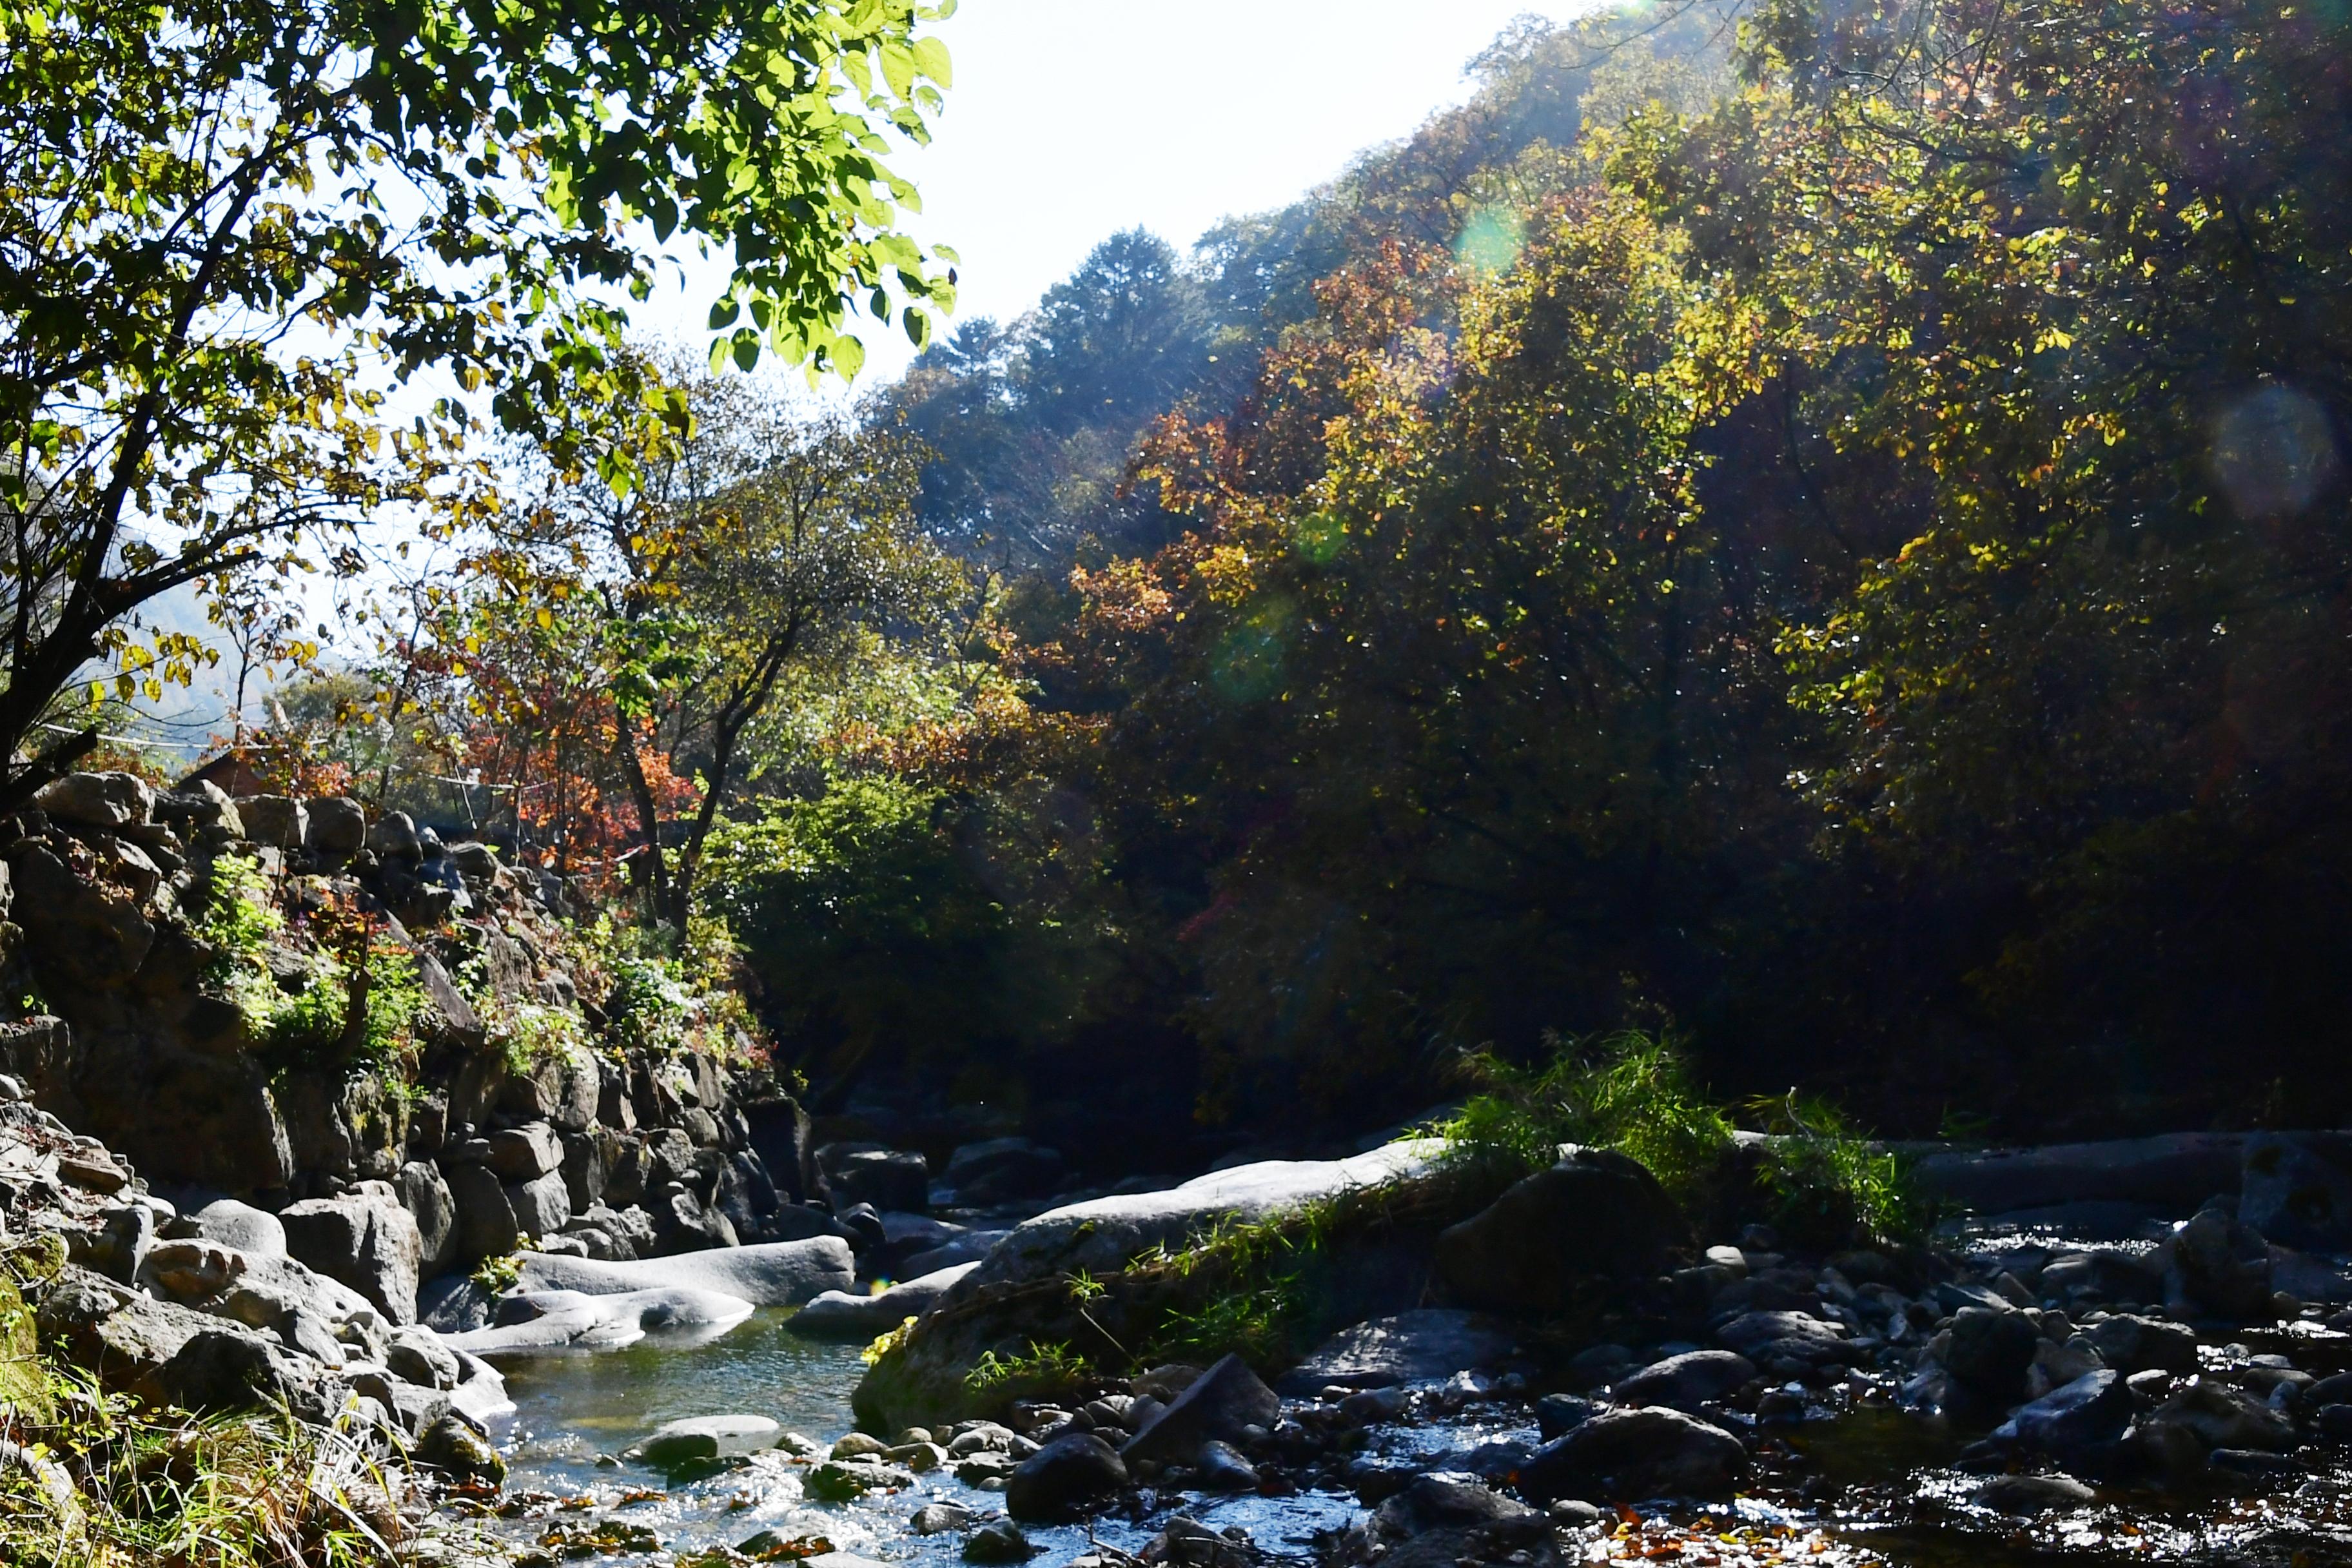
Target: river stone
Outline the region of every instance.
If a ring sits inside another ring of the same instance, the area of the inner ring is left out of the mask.
[[[1491,1370],[1508,1364],[1518,1353],[1514,1335],[1506,1324],[1478,1313],[1451,1309],[1420,1309],[1357,1324],[1332,1336],[1276,1383],[1277,1390],[1295,1398],[1311,1395],[1330,1385],[1363,1389],[1444,1380],[1462,1370]]]
[[[2138,1315],[2119,1313],[2090,1325],[2085,1331],[2105,1363],[2126,1377],[2140,1372],[2155,1370],[2184,1375],[2198,1373],[2201,1365],[2195,1334],[2183,1325]]]
[[[1670,1496],[1711,1497],[1726,1496],[1746,1463],[1746,1452],[1738,1438],[1720,1428],[1672,1409],[1656,1406],[1633,1410],[1611,1410],[1597,1415],[1538,1451],[1519,1471],[1518,1488],[1528,1500],[1542,1505],[1563,1498],[1598,1503]]]
[[[1968,1394],[1986,1403],[2005,1405],[2015,1402],[2024,1392],[2027,1370],[2033,1361],[2040,1337],[2033,1321],[2020,1312],[1969,1306],[1956,1312],[1951,1322],[1949,1345],[1944,1359],[1948,1372]]]
[[[2063,1476],[2005,1475],[1988,1480],[1972,1494],[1970,1500],[1979,1506],[2005,1514],[2022,1516],[2088,1505],[2095,1500],[2095,1492],[2084,1484]]]
[[[2269,1321],[2274,1318],[2269,1248],[2262,1235],[2219,1208],[2208,1208],[2198,1213],[2157,1251],[2166,1268],[2168,1305],[2231,1319]]]
[[[1731,1351],[1702,1350],[1668,1357],[1619,1380],[1609,1391],[1612,1400],[1626,1405],[1664,1405],[1695,1415],[1707,1403],[1721,1400],[1756,1377],[1758,1369],[1748,1358]]]
[[[1763,1365],[1784,1358],[1812,1365],[1850,1361],[1854,1353],[1842,1327],[1801,1312],[1792,1311],[1749,1311],[1723,1323],[1716,1332],[1721,1344]]]
[[[1280,1416],[1280,1399],[1234,1354],[1228,1354],[1212,1366],[1133,1435],[1122,1451],[1127,1458],[1189,1464],[1202,1443],[1212,1439],[1233,1441],[1244,1438],[1246,1426],[1272,1429]]]
[[[510,1292],[500,1301],[501,1317],[518,1310],[538,1314],[528,1319],[443,1336],[448,1348],[484,1357],[540,1353],[556,1350],[610,1351],[634,1344],[650,1331],[667,1331],[688,1344],[715,1338],[752,1314],[751,1303],[717,1292],[673,1286],[597,1295],[561,1289],[525,1289]]]
[[[977,1263],[968,1263],[895,1285],[877,1293],[863,1295],[834,1289],[815,1298],[786,1321],[787,1330],[803,1337],[865,1342],[899,1326],[908,1317],[919,1318],[930,1310],[952,1285],[977,1268]]]
[[[1015,1520],[1048,1521],[1067,1519],[1090,1503],[1100,1501],[1122,1489],[1129,1480],[1126,1464],[1106,1441],[1092,1433],[1076,1433],[1055,1439],[1021,1462],[1008,1477],[1004,1495],[1007,1512]]]
[[[1036,1554],[1040,1549],[1027,1539],[1010,1520],[1002,1520],[975,1530],[965,1541],[961,1554],[965,1561],[985,1564],[999,1564],[1021,1563]]]
[[[423,1387],[444,1392],[456,1388],[461,1378],[461,1365],[456,1353],[431,1329],[411,1325],[394,1329],[384,1356],[385,1365],[397,1376]]]
[[[1264,1162],[1212,1173],[1163,1192],[1110,1196],[1055,1209],[1021,1224],[991,1250],[982,1268],[958,1287],[958,1299],[987,1285],[1034,1280],[1082,1270],[1104,1278],[1121,1272],[1132,1258],[1160,1244],[1177,1251],[1221,1222],[1261,1220],[1344,1192],[1423,1177],[1433,1172],[1445,1146],[1438,1140],[1406,1140],[1349,1159],[1324,1162]]]
[[[2065,1453],[2120,1437],[2133,1417],[2134,1404],[2128,1388],[2114,1369],[2102,1369],[2086,1373],[2018,1409],[1993,1435],[2043,1452]]]
[[[495,1487],[504,1483],[506,1465],[492,1445],[461,1415],[452,1412],[430,1423],[419,1436],[414,1452],[418,1460],[457,1479],[486,1482]]]
[[[630,1262],[614,1262],[528,1255],[521,1261],[521,1283],[534,1289],[566,1289],[604,1295],[670,1285],[730,1294],[758,1306],[799,1306],[829,1289],[847,1289],[854,1279],[854,1258],[846,1243],[829,1236],[802,1241],[763,1244]]]
[[[1676,1205],[1644,1166],[1615,1152],[1576,1148],[1549,1168],[1516,1183],[1483,1212],[1441,1233],[1434,1258],[1438,1275],[1455,1300],[1469,1306],[1512,1312],[1554,1312],[1570,1309],[1591,1279],[1642,1279],[1655,1276],[1673,1250],[1689,1243],[1688,1227]]]
[[[1227,1442],[1213,1439],[1202,1444],[1193,1460],[1196,1485],[1204,1491],[1255,1491],[1260,1484],[1259,1473],[1242,1453]]]
[[[776,1421],[758,1415],[739,1414],[685,1418],[665,1424],[628,1451],[627,1455],[658,1469],[675,1469],[691,1462],[748,1453],[773,1447],[782,1430]]]
[[[2246,1135],[2237,1216],[2272,1241],[2294,1247],[2332,1251],[2352,1247],[2352,1137],[2332,1132],[2292,1133],[2256,1132]]]
[[[2163,1405],[2140,1418],[2140,1426],[2155,1429],[2179,1429],[2191,1434],[2208,1449],[2258,1449],[2276,1451],[2293,1447],[2296,1439],[2293,1422],[2284,1415],[2239,1389],[2201,1379],[2180,1390]]]

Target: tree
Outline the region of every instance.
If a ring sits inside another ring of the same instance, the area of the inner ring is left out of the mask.
[[[583,402],[583,417],[544,458],[539,490],[516,499],[492,524],[473,567],[496,600],[513,600],[525,625],[493,634],[474,630],[460,663],[487,643],[540,639],[569,655],[525,658],[538,688],[570,690],[593,704],[607,740],[609,763],[635,807],[636,847],[654,917],[683,930],[710,832],[744,765],[743,741],[785,686],[825,671],[838,685],[884,641],[937,635],[965,591],[963,572],[919,531],[912,505],[923,447],[897,429],[835,411],[805,415],[773,385],[672,368],[685,430],[666,424],[668,392],[635,406]],[[697,780],[699,796],[680,842],[666,843],[662,826],[676,805],[664,788],[670,778]],[[593,477],[607,453],[625,446],[638,451],[636,483],[619,492]],[[531,721],[489,703],[509,725]]]
[[[711,318],[719,353],[748,366],[763,353],[854,374],[863,352],[845,329],[857,304],[925,338],[930,308],[952,302],[951,275],[893,226],[915,193],[881,162],[886,130],[919,142],[950,72],[944,48],[919,30],[952,0],[692,0],[656,8],[559,3],[526,11],[459,0],[348,6],[320,0],[200,0],[160,9],[105,0],[28,0],[0,16],[0,612],[6,624],[5,689],[0,689],[0,809],[22,801],[91,738],[16,760],[79,670],[103,658],[128,689],[186,677],[204,651],[192,637],[134,637],[126,613],[182,583],[219,581],[267,561],[356,570],[351,531],[378,510],[467,505],[459,446],[472,417],[462,401],[391,393],[431,370],[517,431],[545,428],[549,395],[604,382],[631,393],[618,295],[646,296],[656,273],[642,233],[731,245],[735,271]],[[626,484],[628,453],[604,453],[606,480]]]

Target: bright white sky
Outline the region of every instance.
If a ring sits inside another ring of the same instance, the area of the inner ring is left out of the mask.
[[[895,165],[922,191],[925,211],[910,226],[920,240],[952,245],[962,258],[958,318],[1017,316],[1109,234],[1140,225],[1184,247],[1223,216],[1276,208],[1341,172],[1358,152],[1410,134],[1433,110],[1466,96],[1463,68],[1517,16],[1532,12],[1561,22],[1591,7],[1587,0],[968,0],[938,31],[952,52],[955,79],[930,147],[900,154]],[[704,314],[721,279],[713,272],[635,309],[635,316],[653,331],[705,343]],[[895,376],[912,353],[898,331],[867,324],[867,384]]]

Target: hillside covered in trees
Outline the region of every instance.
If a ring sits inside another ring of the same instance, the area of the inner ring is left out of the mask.
[[[1512,28],[1474,64],[1470,97],[1281,211],[1232,217],[1184,251],[1147,232],[1116,234],[1021,320],[931,326],[950,285],[884,246],[857,265],[900,268],[922,353],[903,379],[825,418],[719,363],[759,346],[747,324],[700,348],[555,358],[512,391],[501,456],[476,471],[418,437],[423,474],[381,498],[439,510],[434,569],[369,567],[370,663],[299,681],[245,742],[253,766],[303,793],[334,790],[495,833],[570,886],[627,891],[656,926],[723,919],[745,951],[763,1021],[830,1110],[1031,1130],[1090,1163],[1171,1166],[1196,1149],[1351,1134],[1456,1096],[1461,1057],[1636,1026],[1681,1037],[1724,1095],[1826,1089],[1885,1130],[2037,1132],[2324,1121],[2341,1113],[2347,989],[2346,428],[2352,35],[2336,11],[2269,4],[1765,4],[1653,7]]]

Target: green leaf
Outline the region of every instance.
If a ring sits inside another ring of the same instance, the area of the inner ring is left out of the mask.
[[[945,88],[952,86],[952,70],[949,49],[940,38],[927,36],[915,40],[911,47],[911,59],[916,71]]]

